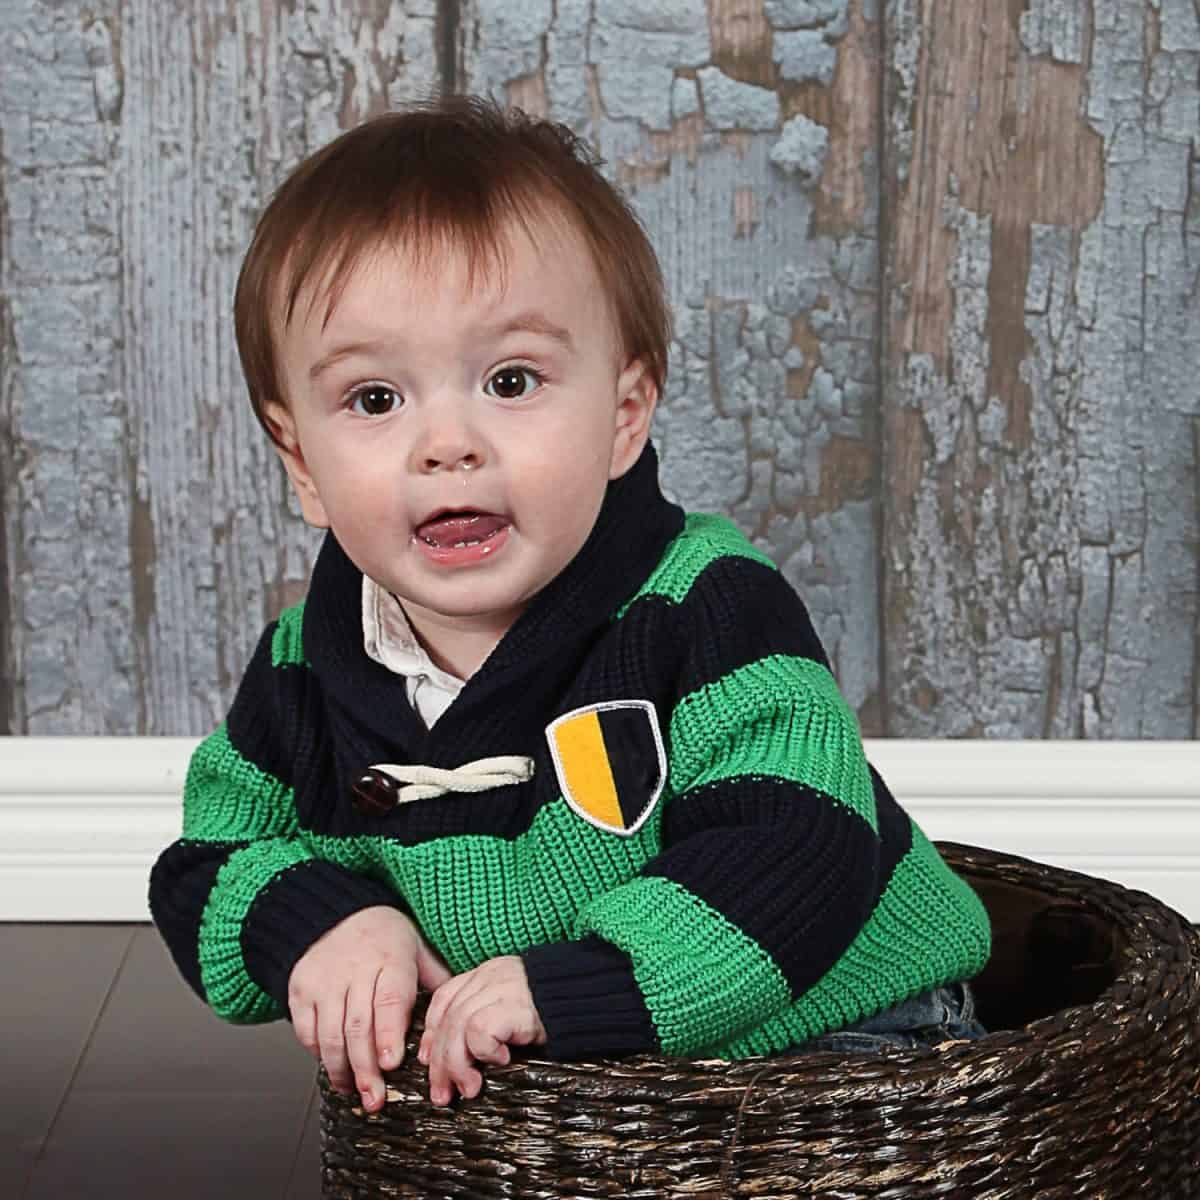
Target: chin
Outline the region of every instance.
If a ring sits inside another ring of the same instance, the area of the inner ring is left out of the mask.
[[[402,599],[418,605],[430,612],[449,618],[483,620],[490,617],[507,620],[509,624],[526,608],[535,593],[531,592],[527,595],[481,595],[479,588],[472,588],[466,595],[457,596],[442,594],[434,596],[415,596],[401,592],[396,593]]]

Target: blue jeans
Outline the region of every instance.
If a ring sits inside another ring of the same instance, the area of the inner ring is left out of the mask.
[[[908,999],[893,1007],[857,1023],[792,1046],[779,1053],[792,1054],[822,1050],[870,1053],[885,1044],[911,1049],[920,1046],[932,1046],[947,1040],[972,1040],[985,1036],[987,1031],[975,1016],[974,995],[966,981],[936,988]]]

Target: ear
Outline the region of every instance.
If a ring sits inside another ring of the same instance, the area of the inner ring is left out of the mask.
[[[276,433],[275,448],[283,464],[300,504],[304,521],[315,528],[329,528],[329,521],[313,480],[308,470],[300,444],[293,416],[283,404],[272,402],[265,407],[265,414]]]
[[[614,440],[609,476],[610,480],[624,475],[639,458],[649,436],[652,417],[658,400],[658,388],[646,363],[640,358],[631,361],[618,378],[617,389],[618,402]]]

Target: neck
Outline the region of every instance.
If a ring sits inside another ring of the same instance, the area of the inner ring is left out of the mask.
[[[464,681],[474,675],[519,615],[520,609],[504,614],[491,614],[478,618],[449,618],[397,598],[417,639],[437,667]]]

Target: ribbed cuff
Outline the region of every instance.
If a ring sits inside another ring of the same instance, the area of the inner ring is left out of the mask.
[[[293,967],[317,939],[348,916],[369,906],[386,905],[409,912],[401,897],[388,886],[323,860],[310,860],[288,868],[263,888],[251,905],[242,926],[240,941],[246,970],[251,979],[286,1010],[288,982]]]
[[[633,976],[631,960],[625,953],[599,937],[591,936],[579,941],[563,942],[532,947],[522,954],[533,1000],[549,1039],[543,1051],[550,1057],[561,1060],[591,1057],[627,1055],[657,1050],[659,1044],[648,1009]]]

